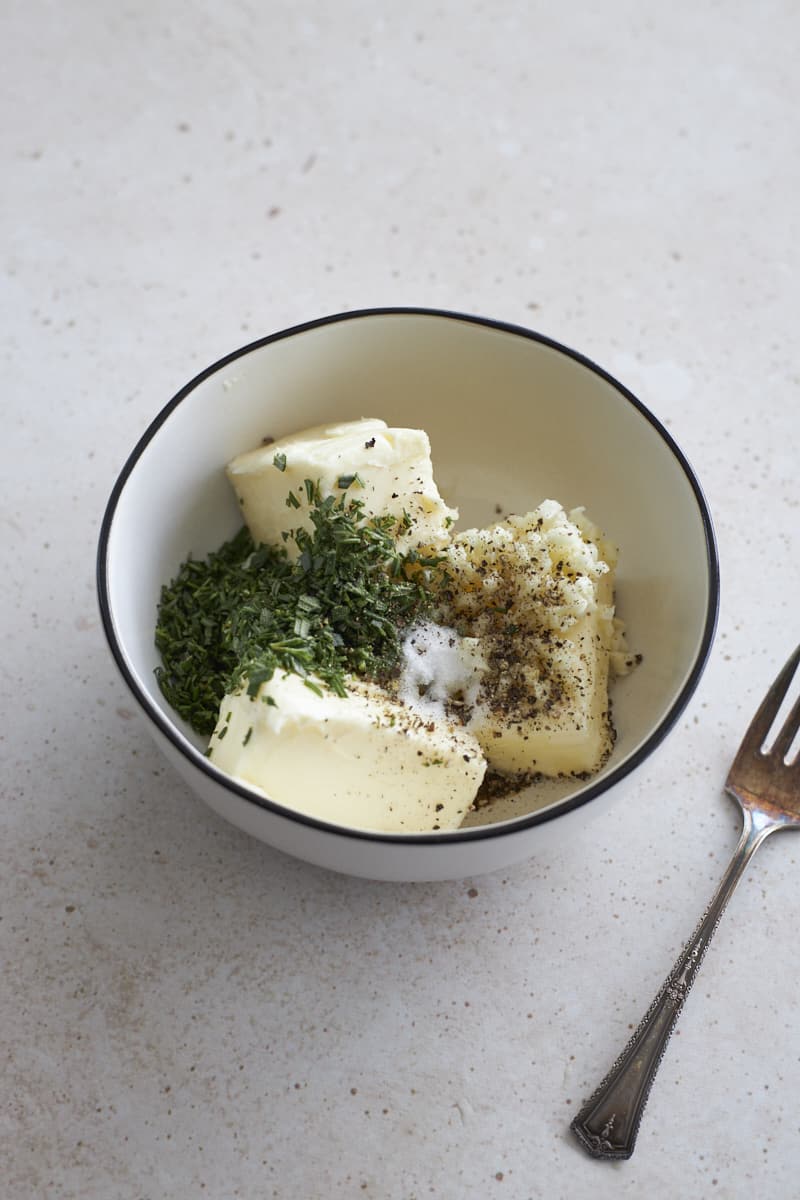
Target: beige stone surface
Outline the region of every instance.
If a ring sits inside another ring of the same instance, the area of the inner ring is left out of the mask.
[[[800,970],[793,937],[800,912],[799,846],[787,836],[765,847],[733,900],[662,1066],[632,1162],[618,1168],[586,1160],[566,1131],[570,1117],[629,1035],[706,902],[737,839],[736,813],[720,789],[729,761],[760,694],[799,637],[800,163],[798,144],[800,8],[791,0],[762,4],[640,0],[512,3],[189,3],[6,3],[1,84],[3,366],[0,801],[0,1031],[4,1068],[0,1155],[2,1200],[154,1200],[190,1197],[571,1200],[667,1196],[796,1197],[800,1175]],[[248,340],[326,313],[381,304],[431,305],[517,321],[583,351],[628,384],[667,425],[699,473],[717,523],[723,586],[719,631],[708,672],[676,732],[640,774],[627,806],[559,854],[498,875],[451,884],[395,886],[341,878],[288,859],[220,822],[162,763],[113,668],[99,629],[92,572],[104,502],[130,449],[161,406],[198,370]]]

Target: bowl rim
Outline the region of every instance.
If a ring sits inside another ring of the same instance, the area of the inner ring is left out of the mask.
[[[669,431],[629,389],[587,356],[550,337],[511,322],[445,309],[420,306],[380,306],[341,311],[300,323],[252,341],[215,361],[196,375],[168,401],[146,428],[121,468],[107,503],[99,534],[96,564],[96,586],[102,627],[113,658],[132,695],[170,745],[208,777],[238,797],[277,816],[342,838],[395,845],[432,845],[478,841],[520,833],[581,808],[620,782],[646,759],[672,730],[696,689],[708,661],[718,619],[720,586],[718,550],[709,506],[693,468]],[[108,553],[114,519],[121,495],[142,454],[169,416],[201,383],[236,360],[271,343],[327,325],[382,316],[421,316],[471,324],[523,337],[561,353],[604,379],[653,426],[680,466],[694,495],[705,536],[708,594],[703,632],[693,666],[674,702],[656,727],[634,753],[598,781],[542,810],[488,825],[445,831],[394,833],[352,828],[299,812],[248,789],[213,765],[202,753],[185,740],[144,692],[129,669],[113,619],[108,574]]]

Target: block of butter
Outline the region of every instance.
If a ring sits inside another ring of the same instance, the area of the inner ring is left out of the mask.
[[[246,524],[257,543],[282,544],[281,533],[291,527],[311,527],[305,503],[304,480],[319,484],[323,496],[340,495],[346,487],[348,496],[363,502],[365,516],[390,514],[400,520],[407,514],[410,522],[396,540],[401,553],[413,548],[436,551],[449,540],[449,528],[459,514],[444,503],[434,482],[429,438],[423,430],[388,427],[383,420],[365,418],[357,421],[311,428],[238,455],[228,464],[227,475],[237,495]],[[300,509],[287,510],[287,495],[291,491],[303,502]],[[296,549],[288,543],[290,554]]]
[[[250,698],[244,689],[223,699],[218,723],[210,742],[210,761],[234,778],[275,801],[316,818],[352,828],[401,833],[457,829],[475,798],[487,764],[475,736],[446,719],[424,718],[390,697],[380,686],[352,678],[347,681],[348,695],[340,698],[317,681],[321,694],[308,687],[300,676],[279,671]]]
[[[579,509],[568,513],[556,502],[548,499],[530,513],[456,535],[445,553],[449,582],[439,618],[477,641],[486,665],[474,702],[465,714],[466,725],[477,738],[493,770],[509,774],[540,774],[551,776],[597,771],[614,743],[608,698],[609,662],[622,674],[626,660],[621,625],[614,617],[612,580],[617,551]]]

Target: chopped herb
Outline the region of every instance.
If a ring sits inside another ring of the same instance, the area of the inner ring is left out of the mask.
[[[284,472],[286,468],[287,462],[285,453],[280,452],[276,452],[273,458],[273,464],[279,471]]]
[[[251,725],[248,729],[243,739],[242,744],[243,746],[247,746],[249,742],[253,732],[253,726]]]
[[[358,473],[340,475],[337,480],[337,487],[342,490],[346,490],[355,483],[358,487],[365,488],[364,482]]]
[[[300,675],[312,690],[319,690],[311,674],[336,695],[346,696],[345,674],[352,673],[378,680],[389,678],[400,658],[400,632],[428,608],[435,575],[441,568],[439,558],[398,553],[395,542],[399,526],[393,516],[365,517],[362,502],[343,495],[323,497],[318,485],[307,479],[300,494],[308,500],[306,510],[311,528],[293,529],[284,540],[297,546],[297,559],[290,562],[286,547],[256,546],[246,527],[203,561],[188,559],[161,594],[155,640],[163,662],[155,671],[163,694],[172,707],[199,733],[210,734],[215,728],[223,695],[245,685],[252,700],[278,669]]]

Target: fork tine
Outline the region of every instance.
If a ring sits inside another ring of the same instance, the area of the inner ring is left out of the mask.
[[[784,759],[790,749],[800,726],[800,697],[798,695],[772,746],[770,752]]]
[[[759,751],[766,739],[776,715],[792,681],[800,660],[800,646],[798,646],[766,694],[753,719],[745,735],[739,752],[750,753]],[[793,708],[790,716],[779,734],[779,742],[793,721],[795,732],[800,718],[800,700]],[[793,735],[789,739],[786,750],[791,743]]]

